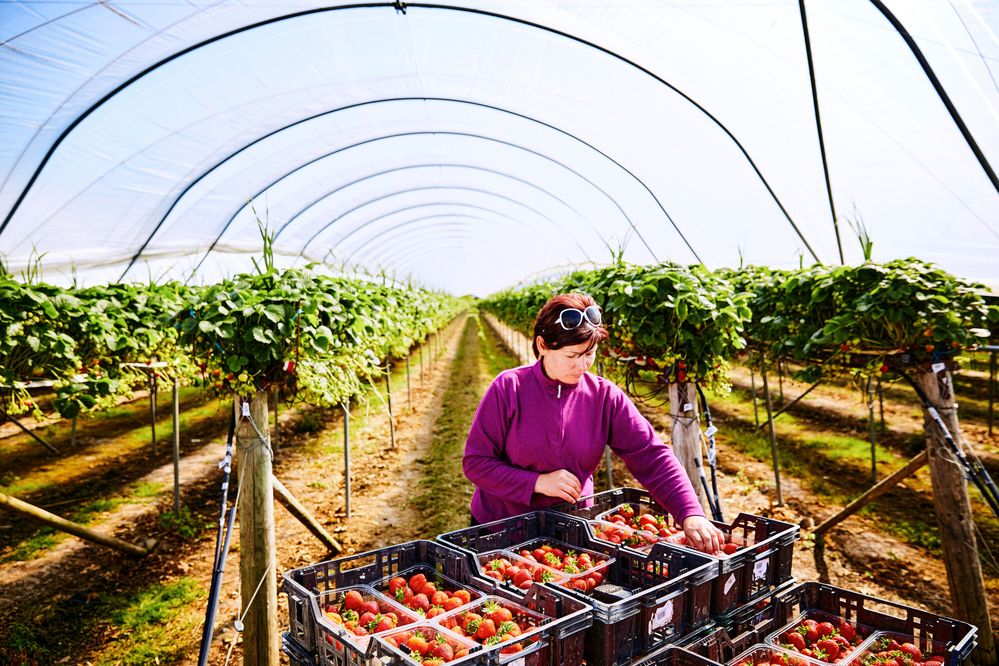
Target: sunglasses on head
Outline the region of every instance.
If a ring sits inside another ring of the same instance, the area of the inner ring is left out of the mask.
[[[559,315],[558,322],[564,330],[571,330],[580,326],[584,320],[593,327],[601,326],[602,320],[601,312],[598,306],[592,305],[583,310],[572,308],[568,308],[561,311]]]

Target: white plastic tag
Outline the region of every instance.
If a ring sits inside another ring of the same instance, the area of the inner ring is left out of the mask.
[[[674,609],[673,606],[673,601],[671,600],[656,610],[652,619],[649,624],[649,629],[650,633],[664,627],[672,621]]]
[[[682,411],[687,412],[692,410],[694,406],[690,403],[684,403],[682,409]]]
[[[754,580],[759,580],[764,578],[768,570],[769,563],[769,559],[761,559],[754,564],[753,571]]]
[[[250,406],[248,402],[244,402],[241,404],[242,412],[242,416],[250,417]]]
[[[736,576],[733,572],[726,581],[724,587],[724,594],[728,594],[736,582]]]
[[[931,368],[934,373],[940,373],[946,369],[946,364],[942,362],[939,362],[932,364]]]
[[[708,437],[712,437],[713,436],[718,432],[718,428],[713,425],[708,427],[705,431],[705,435]]]

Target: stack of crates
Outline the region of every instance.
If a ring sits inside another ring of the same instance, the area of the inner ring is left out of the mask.
[[[604,554],[607,558],[602,583],[592,590],[580,591],[563,581],[547,583],[588,604],[592,609],[593,625],[586,633],[584,655],[588,666],[619,666],[628,664],[635,657],[655,650],[709,624],[711,620],[709,610],[711,591],[718,568],[714,559],[692,551],[659,544],[648,553],[636,553],[594,540],[585,520],[553,511],[540,511],[440,535],[440,540],[467,553],[478,569],[477,575],[483,583],[490,581],[477,558],[479,554],[505,549],[517,552],[522,546],[545,540],[554,540],[568,546]]]
[[[286,634],[284,650],[293,663],[320,666],[352,666],[411,665],[421,663],[394,644],[417,633],[430,642],[446,643],[453,656],[446,661],[455,665],[490,664],[499,659],[499,653],[488,645],[478,643],[453,632],[448,620],[458,614],[482,609],[486,601],[491,609],[502,605],[530,624],[515,644],[503,646],[504,658],[508,649],[517,649],[516,657],[525,666],[575,666],[582,661],[583,633],[590,623],[590,607],[575,598],[538,584],[524,594],[513,594],[472,576],[468,555],[439,542],[420,540],[298,568],[284,574],[283,588],[288,597],[290,631]],[[392,595],[390,587],[393,578],[411,579],[417,574],[440,590],[465,590],[468,600],[444,614],[429,619],[414,611]],[[341,609],[349,591],[361,603],[375,604],[370,611],[377,619],[392,613],[398,624],[358,636],[345,628],[344,618],[333,611]]]

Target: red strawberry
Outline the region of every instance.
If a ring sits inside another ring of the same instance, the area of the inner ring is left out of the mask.
[[[836,661],[841,651],[840,646],[836,641],[829,639],[821,639],[816,645],[816,649],[825,653],[827,661],[833,662]]]
[[[476,639],[484,640],[496,634],[496,626],[493,620],[485,617],[479,624],[475,634]]]
[[[804,650],[806,645],[804,637],[798,631],[789,631],[785,634],[783,642],[792,646],[795,650],[800,651]]]
[[[430,602],[426,595],[422,594],[415,594],[409,602],[409,608],[418,609],[425,611],[430,608]]]
[[[404,578],[400,577],[393,577],[389,582],[389,590],[391,596],[395,596],[397,590],[407,586],[407,582]]]
[[[343,604],[347,609],[354,610],[359,610],[364,602],[364,600],[360,592],[353,590],[349,590],[344,597]]]
[[[912,643],[907,642],[900,645],[899,651],[910,658],[913,661],[919,662],[923,660],[923,656],[920,649]]]
[[[839,634],[844,637],[847,641],[852,642],[856,635],[856,630],[850,623],[845,620],[840,620],[838,628]]]
[[[425,575],[421,573],[418,573],[411,577],[408,582],[410,587],[414,592],[414,594],[419,594],[422,589],[427,582]]]
[[[817,632],[820,637],[824,637],[833,634],[835,631],[835,627],[829,622],[821,622],[816,625]]]

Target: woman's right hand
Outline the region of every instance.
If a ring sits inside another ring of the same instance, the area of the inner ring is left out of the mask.
[[[564,469],[560,469],[549,473],[539,475],[535,484],[534,492],[547,496],[560,498],[568,502],[575,503],[579,498],[581,491],[581,483],[572,473]]]

